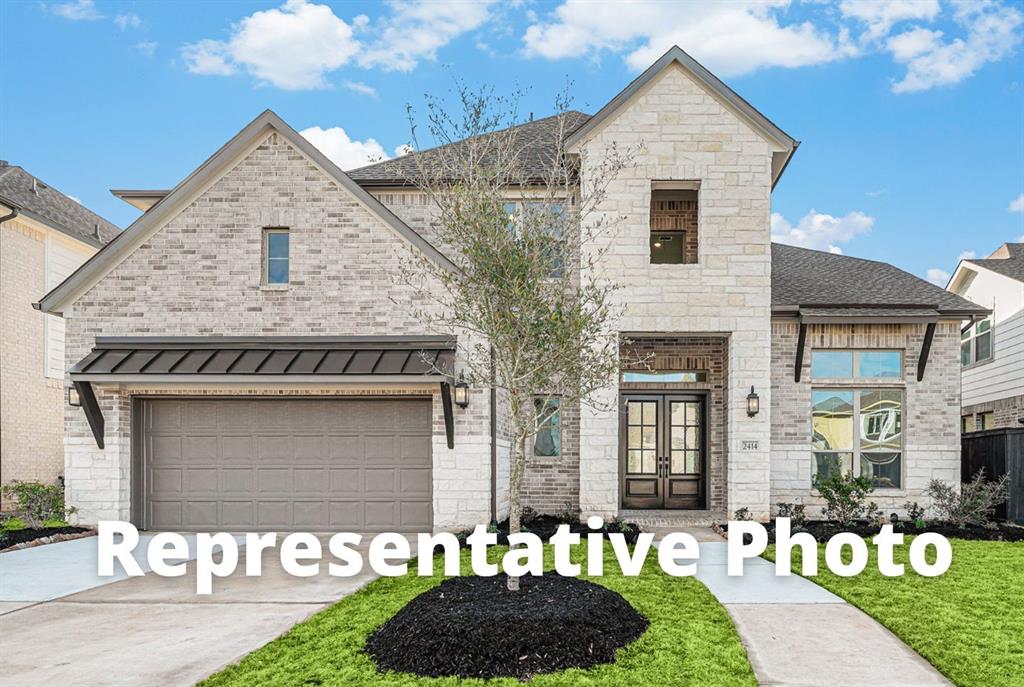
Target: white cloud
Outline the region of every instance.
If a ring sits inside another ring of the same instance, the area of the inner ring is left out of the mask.
[[[838,244],[847,243],[859,235],[869,233],[872,229],[875,219],[859,211],[851,212],[841,217],[836,217],[828,214],[818,213],[813,208],[795,225],[778,213],[771,213],[771,239],[777,242],[840,254],[842,250]]]
[[[395,148],[393,152],[395,157],[401,157],[406,155],[414,151],[414,148],[410,144],[406,143],[400,145]]]
[[[1008,212],[1017,213],[1024,213],[1024,193],[1021,193],[1009,203],[1007,210]]]
[[[233,74],[238,66],[243,68],[260,82],[288,90],[314,89],[326,87],[325,75],[347,63],[359,51],[359,42],[354,38],[352,26],[336,16],[329,6],[312,4],[302,0],[289,0],[279,8],[255,12],[232,27],[232,36],[226,41],[207,39],[182,46],[182,56],[189,71],[199,74]]]
[[[138,43],[134,46],[139,52],[148,57],[153,56],[160,43],[149,41],[144,41]]]
[[[379,97],[376,88],[365,83],[352,81],[345,81],[343,84],[345,88],[359,94],[368,96],[378,100]]]
[[[995,3],[979,3],[973,4],[955,3],[954,22],[965,30],[965,36],[943,41],[941,32],[930,32],[925,36],[922,29],[916,28],[892,38],[887,45],[896,61],[907,65],[907,72],[901,80],[893,84],[892,89],[895,93],[918,92],[938,86],[955,84],[971,76],[986,63],[998,61],[1011,54],[1021,39],[1019,28],[1024,24],[1024,15],[1018,9]]]
[[[378,67],[390,71],[411,71],[421,59],[435,60],[438,49],[446,45],[461,34],[477,29],[488,19],[494,0],[479,0],[473,3],[462,0],[409,0],[389,3],[394,13],[372,29],[378,37],[357,59],[362,67]]]
[[[383,160],[389,159],[385,150],[375,139],[369,138],[364,141],[352,140],[342,127],[333,127],[326,129],[317,126],[302,130],[300,134],[304,137],[340,168],[344,170],[354,169]]]
[[[961,252],[957,258],[958,262],[962,260],[970,260],[976,258],[976,252],[972,250],[967,250],[962,252]]]
[[[627,53],[625,59],[630,66],[638,70],[648,66],[673,45],[679,45],[719,76],[732,76],[771,66],[795,67],[824,63],[852,54],[853,48],[843,31],[833,36],[807,21],[784,24],[776,12],[789,4],[781,0],[732,2],[688,2],[683,12],[678,5],[657,0],[643,0],[628,4],[628,10],[616,3],[592,3],[585,0],[566,0],[549,20],[531,24],[524,37],[526,54],[553,59],[597,54],[605,50]]]
[[[841,14],[845,17],[858,20],[866,25],[866,30],[862,40],[876,40],[888,34],[891,28],[899,22],[910,20],[934,20],[939,14],[941,9],[938,0],[843,0],[839,6]]]
[[[355,16],[348,22],[336,16],[330,7],[305,0],[288,0],[278,8],[255,12],[233,25],[226,40],[202,39],[182,46],[181,55],[189,71],[198,74],[230,75],[243,70],[262,83],[288,90],[318,89],[328,87],[327,75],[353,62],[364,68],[379,68],[391,71],[410,71],[423,59],[436,59],[437,50],[464,33],[480,27],[488,18],[493,0],[470,2],[459,0],[395,0],[389,3],[390,13],[372,25],[365,15]],[[344,87],[369,95],[373,88],[355,81],[347,81]]]
[[[888,188],[881,188],[875,190],[867,191],[866,194],[869,197],[875,198],[888,194]]]
[[[51,6],[48,8],[51,13],[69,20],[76,21],[91,21],[101,19],[105,17],[96,9],[94,0],[74,0],[74,1]]]
[[[140,17],[134,13],[118,14],[113,21],[122,31],[128,28],[139,28],[142,24]]]
[[[927,281],[931,282],[931,283],[944,288],[948,282],[950,277],[950,273],[939,268],[932,268],[927,270],[926,277]]]

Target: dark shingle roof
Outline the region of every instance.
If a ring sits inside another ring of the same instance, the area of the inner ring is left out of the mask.
[[[943,314],[986,313],[986,309],[889,264],[775,243],[772,247],[772,307],[789,306],[840,308],[844,306],[846,310],[862,308],[879,308],[886,311],[904,313],[921,309],[931,309]]]
[[[1024,282],[1024,243],[1008,243],[1004,245],[1009,256],[1003,258],[973,259],[965,260],[965,262],[983,267],[997,273],[1019,281]]]
[[[34,177],[21,167],[14,165],[0,166],[0,203],[16,205],[20,212],[76,239],[97,247],[103,246],[121,232],[118,227],[57,190]]]
[[[516,143],[521,150],[522,160],[527,176],[541,179],[547,170],[559,131],[559,114],[518,125],[502,131],[515,131]],[[416,157],[430,155],[434,148],[378,163],[346,172],[347,175],[362,186],[398,186],[407,185],[419,175],[419,164]],[[590,115],[575,110],[563,113],[564,121],[560,132],[566,136],[589,120]],[[462,145],[465,141],[459,141],[447,145],[452,146]]]

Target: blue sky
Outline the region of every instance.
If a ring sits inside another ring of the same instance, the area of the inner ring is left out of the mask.
[[[551,111],[554,96],[570,79],[577,108],[593,113],[671,45],[677,43],[803,144],[773,195],[773,232],[779,240],[886,261],[940,282],[965,251],[984,256],[1006,241],[1024,241],[1024,6],[1019,2],[900,1],[673,3],[662,0],[636,0],[628,4],[561,0],[554,2],[401,1],[382,3],[295,0],[268,2],[120,2],[99,0],[10,1],[0,4],[0,73],[6,94],[0,103],[0,156],[24,168],[123,227],[139,213],[109,194],[109,189],[172,187],[263,109],[272,108],[343,166],[350,169],[370,155],[390,155],[410,138],[404,105],[422,105],[424,94],[449,92],[456,74],[471,84],[492,83],[500,93],[528,87],[520,110],[542,116]]]

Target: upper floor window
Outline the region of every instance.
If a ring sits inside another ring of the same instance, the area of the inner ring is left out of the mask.
[[[263,240],[263,284],[287,284],[289,280],[289,230],[285,228],[264,229]]]
[[[970,326],[961,333],[961,363],[965,366],[990,360],[993,358],[992,320],[990,316]]]
[[[650,212],[650,264],[694,264],[698,262],[698,182],[655,182],[652,186]]]
[[[811,362],[811,379],[873,379],[884,378],[899,379],[902,375],[902,355],[900,351],[890,350],[832,350],[821,349],[812,351]]]
[[[524,235],[522,227],[527,226],[531,236],[544,246],[541,250],[551,265],[550,276],[561,277],[564,269],[564,253],[562,244],[564,215],[564,206],[561,202],[538,201],[509,201],[504,203],[503,209],[507,217],[507,229],[518,237]]]

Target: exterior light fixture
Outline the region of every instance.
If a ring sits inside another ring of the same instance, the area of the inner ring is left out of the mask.
[[[453,402],[461,408],[466,408],[469,403],[469,387],[464,378],[463,374],[461,372],[458,379],[453,386]]]
[[[759,396],[755,393],[753,385],[751,386],[751,390],[747,397],[747,413],[749,417],[754,417],[759,413],[760,407]]]
[[[81,407],[81,403],[79,395],[77,389],[72,386],[67,388],[67,401],[69,406],[74,407]]]

